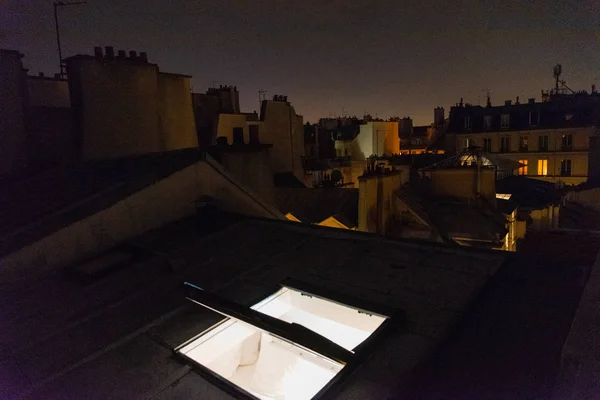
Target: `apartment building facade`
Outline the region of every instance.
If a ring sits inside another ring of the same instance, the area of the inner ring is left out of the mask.
[[[515,173],[563,185],[576,185],[587,181],[590,137],[598,134],[597,124],[600,106],[600,97],[596,92],[552,96],[539,103],[532,99],[525,103],[506,101],[503,106],[491,106],[489,99],[487,106],[476,106],[460,103],[451,108],[449,128],[448,132],[454,136],[457,151],[474,146],[483,148],[486,152],[500,154],[504,157],[520,162],[521,166]]]

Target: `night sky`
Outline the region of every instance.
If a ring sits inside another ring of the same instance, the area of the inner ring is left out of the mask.
[[[385,118],[392,116],[412,116],[417,124],[431,123],[435,106],[449,107],[463,97],[467,103],[485,103],[485,89],[489,89],[494,105],[519,96],[523,102],[529,97],[540,99],[540,89],[553,86],[552,66],[559,61],[563,66],[563,77],[572,88],[589,90],[594,81],[600,88],[600,0],[544,0],[538,1],[490,0],[440,1],[423,0],[411,2],[396,0],[344,1],[306,0],[300,1],[238,0],[193,1],[189,0],[89,0],[87,5],[60,8],[60,17],[64,56],[80,53],[92,54],[94,45],[111,45],[118,49],[146,51],[151,62],[158,63],[162,71],[192,74],[194,91],[203,92],[213,83],[237,85],[241,95],[241,106],[244,111],[258,110],[258,89],[265,89],[269,95],[285,94],[306,120],[315,122],[318,117],[344,114],[361,116],[366,112]],[[51,0],[0,0],[0,47],[17,49],[26,54],[24,64],[34,74],[40,71],[50,74],[58,71],[52,4]]]

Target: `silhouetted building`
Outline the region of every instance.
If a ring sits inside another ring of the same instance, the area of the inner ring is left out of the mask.
[[[26,119],[27,96],[26,74],[21,61],[23,55],[17,51],[11,50],[0,50],[0,174],[4,175],[17,172],[27,166],[27,152]]]
[[[41,73],[37,76],[28,76],[21,62],[22,54],[12,50],[0,50],[0,65],[1,69],[0,86],[0,175],[19,175],[32,170],[64,164],[77,159],[77,143],[67,81],[57,76],[48,78]]]
[[[174,150],[193,147],[197,147],[198,143],[195,126],[190,87],[190,76],[160,72],[158,65],[148,62],[146,53],[130,52],[128,56],[124,51],[119,51],[116,57],[112,47],[106,47],[106,54],[96,47],[94,56],[86,55],[78,55],[65,59],[69,83],[72,107],[75,113],[80,143],[81,158],[85,160]]]

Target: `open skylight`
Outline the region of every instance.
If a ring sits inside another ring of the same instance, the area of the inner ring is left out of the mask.
[[[242,392],[263,400],[280,399],[305,400],[312,399],[343,369],[354,354],[356,347],[368,338],[387,318],[319,297],[306,294],[290,287],[284,287],[248,309],[223,300],[224,307],[220,307],[220,300],[198,288],[198,297],[190,300],[229,317],[178,348],[179,353],[240,388]]]

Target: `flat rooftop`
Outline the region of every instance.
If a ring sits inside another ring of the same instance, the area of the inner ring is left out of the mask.
[[[104,260],[120,260],[119,265],[102,271],[101,262],[54,270],[14,281],[4,280],[0,269],[0,382],[0,398],[69,398],[106,399],[108,387],[112,398],[145,398],[161,399],[188,398],[231,399],[231,394],[177,354],[173,350],[223,318],[187,300],[181,284],[186,281],[243,306],[249,306],[271,294],[287,279],[292,279],[357,300],[400,311],[405,315],[398,328],[376,342],[370,355],[331,395],[340,399],[387,398],[398,393],[400,383],[410,382],[416,367],[425,364],[428,356],[449,333],[495,273],[506,261],[506,253],[466,249],[417,241],[396,241],[369,234],[278,221],[238,218],[227,213],[183,220],[124,243],[114,250],[118,255],[103,255]],[[122,254],[131,253],[130,260]]]

